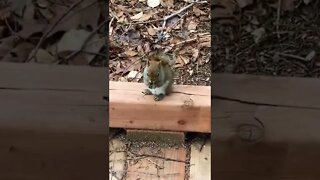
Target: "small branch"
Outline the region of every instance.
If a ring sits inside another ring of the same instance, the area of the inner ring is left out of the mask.
[[[40,40],[34,50],[35,51],[32,51],[30,56],[29,57],[26,62],[29,62],[32,58],[33,60],[34,56],[38,53],[37,52],[41,46],[43,42],[47,37],[49,34],[62,20],[63,19],[76,7],[84,0],[80,0],[70,6],[70,8],[62,14],[60,18],[53,24],[52,25],[52,26],[47,29],[45,33],[44,33],[40,39]]]
[[[19,37],[20,37],[12,28],[9,23],[7,19],[8,18],[3,19],[5,20],[5,23],[12,35]]]
[[[308,61],[306,58],[299,56],[291,54],[281,53],[276,53],[279,55],[285,57],[287,57],[295,59],[304,61]]]
[[[166,21],[176,15],[177,15],[191,7],[196,3],[194,2],[192,2],[192,3],[188,5],[173,13],[169,15],[164,17],[164,21],[162,27],[164,30],[166,23]]]
[[[276,23],[276,27],[277,35],[278,39],[280,39],[279,26],[280,17],[281,9],[282,0],[278,0],[277,16]]]
[[[173,47],[176,46],[187,43],[194,41],[198,40],[196,39],[198,38],[191,38],[193,39],[188,39],[177,43],[172,45]]]

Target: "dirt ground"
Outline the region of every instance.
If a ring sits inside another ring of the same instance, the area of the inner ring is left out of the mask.
[[[283,0],[281,5],[278,0],[268,1],[259,0],[255,1],[245,0],[237,0],[237,3],[232,3],[231,0],[215,0],[213,3],[213,40],[213,72],[241,73],[265,75],[278,76],[315,77],[320,77],[320,33],[319,29],[320,25],[319,12],[320,4],[319,0],[301,1],[303,0]]]
[[[211,62],[210,57],[211,37],[210,32],[211,28],[210,19],[210,2],[197,3],[193,4],[186,0],[180,0],[176,1],[170,0],[161,1],[159,5],[155,7],[149,7],[147,0],[133,0],[127,1],[111,0],[109,6],[109,15],[111,19],[109,35],[110,49],[110,59],[109,64],[110,80],[121,81],[142,81],[142,72],[145,65],[145,57],[152,51],[163,51],[168,48],[170,53],[175,53],[177,57],[177,61],[173,68],[175,69],[175,76],[174,80],[175,84],[210,85],[210,74]],[[171,19],[164,20],[165,17],[173,15]],[[176,14],[180,9],[181,13]],[[158,2],[155,0],[149,2]]]

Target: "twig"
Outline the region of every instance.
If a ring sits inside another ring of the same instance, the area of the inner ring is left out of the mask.
[[[154,22],[156,22],[164,20],[164,18],[160,18],[162,19],[158,19],[146,21],[136,22],[124,23],[122,24],[128,25],[133,24],[131,25],[142,24],[146,24]]]
[[[4,20],[5,20],[5,23],[12,35],[19,37],[19,35],[13,30],[8,21],[6,17]]]
[[[105,20],[105,21],[101,23],[98,27],[94,29],[86,39],[85,41],[80,48],[76,51],[75,51],[69,55],[64,59],[66,62],[70,59],[75,56],[83,50],[83,49],[93,36],[102,26],[108,22],[108,20]]]
[[[112,18],[109,24],[109,31],[110,31],[112,24],[115,18],[116,17],[112,17]],[[110,35],[108,31],[107,33]]]
[[[165,167],[161,166],[155,162],[148,158],[145,159],[147,160],[151,163],[155,165],[160,169],[165,169],[163,168]]]
[[[299,56],[291,54],[281,53],[276,53],[279,55],[285,57],[287,57],[295,59],[304,61],[308,61],[306,58]]]
[[[52,26],[47,29],[45,33],[44,33],[40,39],[40,40],[34,50],[35,51],[32,51],[30,56],[27,60],[28,63],[31,59],[35,58],[34,57],[37,53],[37,52],[41,46],[43,42],[47,37],[50,32],[58,25],[61,20],[62,22],[62,19],[70,13],[74,8],[80,4],[83,0],[80,0],[70,6],[70,8],[62,14],[60,18],[53,24],[52,25]]]
[[[192,2],[192,3],[188,5],[173,13],[167,16],[165,16],[163,20],[164,20],[162,27],[164,30],[167,20],[169,19],[176,15],[178,15],[180,13],[193,6],[196,2]]]
[[[143,154],[139,154],[131,152],[133,155],[137,156],[141,156],[150,157],[162,159],[168,161],[180,162],[184,163],[189,164],[189,162],[180,160],[172,159],[173,158],[168,158],[160,156],[155,155]]]
[[[280,39],[279,26],[280,17],[281,9],[282,0],[278,0],[277,15],[276,23],[276,27],[277,35],[278,39]]]
[[[197,38],[191,38],[193,39],[188,39],[177,43],[175,44],[170,45],[168,49],[167,47],[165,50],[165,52],[168,52],[173,49],[173,47],[183,44],[191,42],[197,40]]]

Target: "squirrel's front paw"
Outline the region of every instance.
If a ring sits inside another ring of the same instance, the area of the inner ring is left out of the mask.
[[[145,89],[144,92],[141,92],[145,95],[152,95],[152,93],[149,89]]]
[[[164,94],[160,94],[158,95],[154,95],[154,99],[155,101],[159,101],[163,99],[164,98]]]

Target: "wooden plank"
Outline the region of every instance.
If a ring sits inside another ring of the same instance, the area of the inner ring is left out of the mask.
[[[103,91],[107,92],[107,73],[108,69],[104,67],[73,66],[61,65],[50,65],[30,63],[17,63],[1,62],[0,65],[0,88],[7,88],[30,89],[40,89],[63,90],[70,90],[93,91]]]
[[[190,172],[190,176],[189,180],[211,180],[211,142],[209,141],[207,141],[205,145],[203,147],[201,151],[200,150],[201,143],[197,142],[192,143],[191,145]]]
[[[317,170],[317,165],[320,161],[320,134],[318,133],[320,110],[313,109],[297,108],[277,107],[253,105],[242,103],[234,101],[214,99],[213,110],[215,132],[214,130],[213,141],[215,147],[213,150],[214,154],[213,169],[214,179],[231,179],[235,177],[238,179],[268,179],[275,180],[288,178],[295,179],[320,179],[320,174]],[[241,127],[247,127],[242,130]]]
[[[80,133],[64,133],[40,132],[38,131],[4,129],[0,128],[0,179],[21,180],[21,179],[28,180],[60,179],[79,180],[87,180],[89,179],[104,180],[108,178],[107,173],[107,168],[106,163],[107,159],[106,154],[106,134],[91,134],[91,135]]]
[[[55,132],[97,134],[105,134],[107,129],[106,120],[107,117],[106,104],[101,98],[102,94],[85,92],[63,91],[36,91],[7,90],[0,90],[0,100],[1,116],[0,129],[30,130],[46,132]]]
[[[110,111],[110,127],[120,128],[137,129],[165,130],[172,131],[178,131],[211,132],[211,111],[210,86],[205,86],[198,87],[190,86],[174,86],[174,92],[161,101],[158,102],[154,101],[152,96],[145,96],[141,93],[144,89],[144,84],[140,83],[116,82],[109,82],[110,88],[109,92],[110,100],[109,113]]]
[[[147,179],[150,180],[184,180],[185,176],[185,172],[186,150],[183,148],[161,148],[160,152],[158,151],[154,151],[154,149],[150,147],[144,147],[137,153],[149,155],[145,158],[140,159],[135,163],[129,161],[127,174],[126,179],[127,180]],[[152,156],[164,157],[162,158],[157,158]],[[171,159],[169,160],[162,159],[164,158]],[[177,161],[171,161],[175,159]]]
[[[311,108],[316,108],[320,109],[320,98],[314,98],[319,96],[320,82],[320,78],[308,78],[286,77],[257,76],[253,75],[237,74],[217,74],[219,73],[213,75],[214,79],[214,96],[218,97],[216,96],[232,99],[256,103],[263,104],[268,104],[286,106],[300,107]]]
[[[98,180],[107,179],[106,147],[107,137],[107,111],[106,109],[107,103],[101,99],[106,92],[104,70],[104,68],[80,67],[72,67],[51,65],[6,63],[0,62],[0,106],[1,110],[0,125],[0,179],[9,179],[13,180],[24,179],[36,180],[49,179],[66,179],[75,180],[96,179]]]
[[[125,143],[118,139],[113,139],[109,141],[109,180],[116,180],[121,179],[125,176],[126,172],[126,164],[127,158],[126,160]]]

